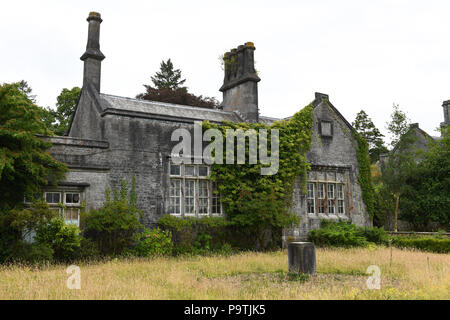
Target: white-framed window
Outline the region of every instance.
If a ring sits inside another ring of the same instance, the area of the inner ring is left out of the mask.
[[[49,205],[49,209],[54,212],[63,219],[66,224],[74,224],[79,226],[80,220],[81,193],[82,192],[75,191],[63,190],[61,191],[48,191],[44,192],[44,199],[47,203]]]
[[[184,187],[183,191],[182,192],[184,199],[184,214],[187,215],[195,215],[195,188],[195,180],[185,180]]]
[[[179,215],[181,214],[181,180],[179,179],[171,179],[170,181],[169,194],[169,212],[170,214]]]
[[[315,212],[315,183],[308,183],[307,186],[307,213],[310,214],[314,214]]]
[[[317,191],[318,193],[318,212],[321,214],[325,214],[325,184],[323,183],[317,183],[318,189]]]
[[[207,180],[199,180],[198,182],[199,186],[198,191],[198,214],[201,215],[208,215],[209,213],[209,181]]]
[[[181,165],[179,165],[171,163],[170,166],[170,175],[173,176],[180,176],[181,174]]]
[[[59,192],[45,192],[45,201],[49,204],[57,204],[62,202],[61,199],[61,193]]]
[[[335,181],[314,180],[308,181],[307,188],[307,214],[311,214],[317,212],[321,214],[332,214],[345,215],[345,184],[341,182]]]
[[[195,176],[195,166],[193,165],[185,165],[185,176]]]
[[[214,192],[215,186],[209,181],[209,166],[205,165],[187,164],[180,164],[178,165],[170,163],[169,168],[169,178],[170,182],[169,193],[169,213],[174,215],[185,216],[196,216],[219,215],[223,214],[220,202],[220,196]]]
[[[65,195],[64,200],[64,204],[69,205],[79,205],[80,203],[80,193],[76,193],[66,192]]]
[[[199,171],[199,177],[205,177],[209,176],[209,167],[207,166],[201,165],[198,167]]]
[[[327,204],[328,214],[334,214],[335,212],[335,184],[331,183],[328,183],[327,186],[327,194],[328,202]]]
[[[337,184],[337,213],[341,215],[345,214],[344,197],[344,188],[343,184]]]

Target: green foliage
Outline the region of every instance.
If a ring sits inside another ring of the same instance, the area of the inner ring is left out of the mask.
[[[321,228],[312,230],[307,234],[310,241],[319,246],[348,247],[363,247],[368,246],[369,242],[377,244],[387,244],[389,239],[389,238],[386,232],[383,228],[367,228],[359,227],[349,222],[340,221],[338,222],[333,222],[324,220],[321,224]]]
[[[53,261],[53,256],[54,252],[52,248],[46,244],[36,243],[28,243],[20,242],[14,249],[13,253],[9,260],[9,261],[17,263],[38,264],[47,263]]]
[[[261,249],[265,247],[264,240],[264,235],[267,230],[281,232],[281,228],[298,222],[298,216],[289,212],[292,202],[294,184],[300,176],[303,192],[307,180],[305,175],[310,168],[306,158],[306,152],[310,149],[313,118],[313,105],[311,104],[295,114],[289,121],[280,120],[270,126],[260,123],[238,123],[224,122],[221,126],[204,121],[203,126],[204,130],[212,128],[220,130],[226,140],[226,129],[241,129],[245,131],[253,129],[257,132],[261,129],[267,129],[270,136],[270,129],[279,129],[279,165],[278,172],[273,175],[261,175],[261,169],[264,165],[260,163],[256,164],[244,164],[232,165],[212,164],[210,180],[216,181],[224,210],[231,225],[238,230],[244,229],[254,237],[254,248]],[[250,150],[246,141],[246,160]],[[267,148],[269,151],[271,138],[269,135]],[[222,162],[226,163],[226,153]],[[235,151],[235,163],[237,163]]]
[[[17,204],[23,202],[23,196],[26,192],[30,194],[40,190],[41,186],[64,179],[64,174],[67,169],[65,165],[53,159],[47,151],[51,144],[42,140],[36,135],[47,135],[51,134],[39,117],[41,109],[32,102],[24,93],[19,90],[18,84],[2,84],[0,88],[0,202],[0,208],[11,208]]]
[[[159,89],[164,88],[175,90],[182,87],[182,86],[186,80],[185,79],[181,80],[181,69],[174,69],[173,62],[172,64],[171,59],[168,59],[167,62],[162,61],[160,65],[160,71],[156,72],[155,76],[152,76],[151,79],[155,87]]]
[[[82,214],[82,221],[83,231],[85,236],[94,240],[97,244],[99,249],[102,254],[120,254],[125,248],[130,248],[133,243],[135,234],[142,226],[139,219],[142,215],[141,211],[137,209],[131,199],[127,199],[126,182],[122,182],[119,198],[119,191],[114,190],[114,198],[112,201],[109,192],[108,188],[106,192],[106,200],[103,207]],[[134,186],[132,186],[131,195],[135,193]]]
[[[431,252],[442,253],[450,253],[450,238],[426,237],[392,237],[392,244],[397,247],[402,248],[414,248],[420,250]]]
[[[428,146],[428,151],[424,153],[421,161],[417,163],[413,161],[404,175],[404,183],[401,187],[402,193],[402,199],[400,203],[400,207],[401,211],[400,218],[411,223],[416,230],[425,230],[427,226],[430,222],[436,222],[449,229],[450,211],[442,208],[450,208],[450,199],[449,195],[450,185],[450,133],[448,128],[443,130],[442,135],[442,139],[438,141],[429,141]]]
[[[74,254],[74,260],[89,261],[97,260],[101,257],[100,252],[97,245],[92,239],[81,237],[80,244],[80,246]]]
[[[23,238],[28,237],[32,231],[47,223],[56,216],[50,211],[47,204],[43,200],[38,200],[33,203],[31,207],[23,209],[19,207],[12,209],[0,209],[0,263],[9,260],[14,256],[16,256],[15,251],[22,249]]]
[[[364,203],[371,218],[373,218],[375,211],[375,191],[372,182],[371,168],[370,163],[368,145],[367,141],[358,133],[354,132],[353,136],[354,136],[357,142],[357,146],[356,151],[357,155],[359,172],[357,178],[362,190],[362,196]]]
[[[57,98],[56,111],[53,111],[55,122],[52,127],[54,134],[61,136],[67,132],[71,119],[75,111],[76,105],[82,90],[78,87],[74,87],[71,89],[63,88],[60,94]]]
[[[173,250],[172,236],[170,231],[163,231],[158,228],[153,230],[146,229],[142,233],[138,233],[135,238],[136,244],[132,252],[137,256],[143,257],[171,255]]]
[[[59,261],[70,261],[74,259],[80,247],[81,240],[80,231],[78,227],[74,225],[68,225],[63,222],[65,221],[58,217],[45,224],[42,225],[37,229],[35,241],[40,244],[45,245],[53,249],[54,254],[54,258]]]
[[[229,252],[231,244],[239,247],[238,239],[233,236],[232,230],[230,222],[220,217],[210,217],[194,218],[192,217],[180,218],[167,214],[160,218],[158,225],[164,230],[168,231],[172,236],[172,241],[174,245],[174,254],[207,254],[213,252],[218,252],[222,251]]]
[[[388,151],[384,144],[383,138],[384,136],[375,126],[370,118],[362,109],[357,115],[352,125],[359,134],[367,141],[369,150],[369,154],[371,163],[374,163],[379,160],[379,155],[385,153]]]
[[[308,235],[308,239],[316,245],[319,246],[352,247],[360,247],[367,246],[368,244],[367,240],[362,233],[361,229],[351,223],[343,222],[336,223],[322,224],[320,229],[314,229],[309,231]]]
[[[391,135],[391,146],[394,147],[396,146],[402,136],[408,131],[409,125],[409,120],[405,112],[400,109],[399,105],[393,104],[393,111],[391,115],[391,120],[387,124],[387,128]]]

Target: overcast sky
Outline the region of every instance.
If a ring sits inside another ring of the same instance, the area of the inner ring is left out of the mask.
[[[79,59],[86,47],[88,25],[86,18],[91,10],[102,14],[100,47],[106,58],[102,64],[101,92],[111,94],[132,97],[143,91],[142,85],[150,83],[150,76],[156,72],[162,59],[171,58],[177,68],[181,69],[190,92],[223,99],[219,89],[224,79],[218,56],[248,41],[254,41],[256,66],[261,79],[259,83],[259,105],[262,116],[287,117],[314,100],[314,91],[329,94],[330,100],[351,123],[359,110],[364,109],[383,133],[394,103],[399,104],[413,122],[419,122],[420,127],[432,135],[439,135],[435,130],[443,120],[442,101],[450,99],[450,1],[363,0],[259,1],[232,0],[222,1],[154,1],[95,1],[91,0],[63,1],[42,0],[38,1],[2,0],[0,11],[0,83],[25,79],[32,87],[39,105],[53,107],[62,88],[81,87],[83,64]]]

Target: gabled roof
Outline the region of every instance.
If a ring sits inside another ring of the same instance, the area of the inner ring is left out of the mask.
[[[101,115],[110,114],[114,114],[128,116],[148,118],[154,116],[161,119],[173,118],[177,120],[187,120],[190,122],[197,120],[199,121],[208,120],[212,122],[220,122],[224,121],[241,122],[242,120],[236,113],[223,111],[221,110],[196,107],[153,101],[143,100],[116,96],[100,93],[100,103],[103,110]]]

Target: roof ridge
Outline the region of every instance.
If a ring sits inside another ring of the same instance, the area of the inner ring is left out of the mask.
[[[233,114],[233,112],[231,112],[220,110],[201,107],[196,106],[192,106],[177,104],[163,102],[151,100],[138,99],[134,98],[119,96],[110,94],[100,93],[100,96],[107,96],[120,99],[133,101],[146,104],[156,104],[161,106],[174,107],[193,110],[199,110],[213,112],[224,114]]]

